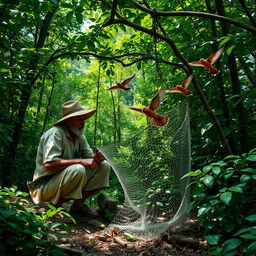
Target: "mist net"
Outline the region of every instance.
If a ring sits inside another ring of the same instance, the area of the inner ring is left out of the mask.
[[[188,101],[186,99],[167,113],[163,114],[169,116],[169,121],[167,125],[163,127],[150,125],[139,133],[125,141],[118,144],[99,147],[114,170],[120,182],[124,192],[125,198],[124,204],[112,221],[110,227],[117,227],[139,238],[148,239],[152,239],[177,224],[184,217],[189,201],[188,178],[181,179],[190,169],[190,134],[189,111]]]

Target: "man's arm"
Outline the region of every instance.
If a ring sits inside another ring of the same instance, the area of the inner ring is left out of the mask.
[[[64,169],[71,165],[78,164],[80,164],[91,169],[91,170],[95,170],[97,165],[94,159],[92,158],[88,158],[90,159],[58,159],[44,163],[44,167],[49,171],[59,171]]]

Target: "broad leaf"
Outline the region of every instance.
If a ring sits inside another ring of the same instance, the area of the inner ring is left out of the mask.
[[[224,252],[227,252],[235,249],[241,245],[241,240],[240,240],[236,238],[232,238],[234,239],[230,239],[224,242],[223,244],[223,248]]]
[[[211,206],[207,205],[205,205],[201,207],[198,211],[198,216],[197,214],[198,217],[208,212],[211,208]]]
[[[221,236],[222,235],[208,235],[210,236],[206,236],[205,238],[208,244],[213,245],[217,245],[219,240]]]
[[[243,190],[240,186],[236,185],[238,186],[233,186],[227,189],[230,191],[241,193],[243,193]]]
[[[223,192],[225,193],[221,194],[220,199],[225,205],[229,205],[230,202],[232,198],[232,193],[230,192]]]
[[[208,187],[212,187],[212,186],[214,182],[214,177],[210,175],[206,175],[203,179],[203,183]]]
[[[221,173],[221,168],[217,167],[214,167],[212,170],[212,171],[215,175],[219,175],[220,171]]]
[[[252,214],[254,215],[251,215],[247,217],[245,217],[246,220],[253,223],[256,223],[256,214]]]
[[[246,160],[255,162],[256,160],[256,155],[254,155],[247,157]]]

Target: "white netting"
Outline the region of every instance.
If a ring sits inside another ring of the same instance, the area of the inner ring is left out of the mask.
[[[169,112],[164,114],[169,117],[169,121],[167,125],[163,127],[150,125],[138,134],[131,138],[119,144],[99,147],[114,170],[122,186],[125,196],[125,200],[124,204],[113,220],[111,225],[144,239],[152,239],[178,223],[184,215],[189,201],[189,192],[186,188],[189,181],[187,178],[181,180],[181,177],[190,170],[190,137],[189,108],[188,101],[186,100],[179,104]]]

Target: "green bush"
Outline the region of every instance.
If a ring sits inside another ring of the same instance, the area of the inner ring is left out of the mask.
[[[227,256],[238,255],[239,252],[243,255],[256,255],[256,149],[252,149],[249,153],[242,154],[242,156],[231,155],[218,162],[212,163],[206,166],[201,170],[192,171],[185,175],[194,177],[195,179],[192,183],[192,195],[193,199],[191,205],[191,211],[196,209],[198,218],[202,221],[206,234],[206,240],[211,247],[210,255]]]
[[[55,247],[53,243],[49,242],[49,239],[54,239],[53,242],[61,238],[60,234],[71,232],[65,223],[47,222],[51,217],[57,214],[61,214],[62,207],[57,209],[53,207],[43,213],[35,209],[33,206],[29,205],[25,198],[29,194],[17,190],[17,187],[13,186],[12,188],[0,188],[0,255],[12,256],[21,255],[62,255],[62,251]],[[56,232],[55,228],[60,226],[65,228],[63,232]]]

